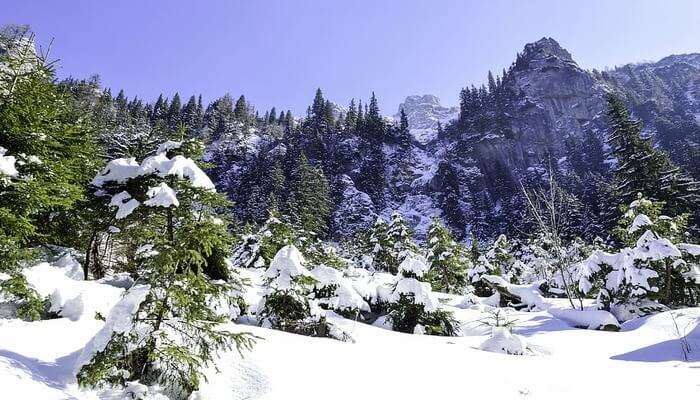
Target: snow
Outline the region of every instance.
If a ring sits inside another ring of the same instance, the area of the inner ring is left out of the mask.
[[[74,321],[81,319],[94,319],[96,312],[106,316],[122,295],[123,290],[115,287],[104,285],[91,281],[76,280],[74,266],[65,261],[58,264],[64,267],[54,265],[44,262],[24,270],[23,273],[30,285],[43,297],[49,297],[51,302],[51,310]]]
[[[281,290],[289,290],[292,286],[292,279],[298,276],[311,276],[311,273],[303,266],[304,258],[300,251],[293,245],[287,245],[280,249],[276,254],[270,264],[270,267],[266,270],[265,275],[268,279],[272,279],[271,287]]]
[[[407,255],[404,259],[400,264],[398,268],[399,273],[405,272],[407,273],[411,273],[420,278],[429,270],[429,266],[425,258],[417,254],[412,253]]]
[[[144,205],[152,207],[163,207],[167,208],[172,206],[177,207],[179,206],[179,202],[173,190],[170,186],[163,182],[159,185],[155,187],[151,187],[147,192],[149,199],[144,202]]]
[[[249,332],[261,338],[252,351],[239,355],[235,349],[220,355],[215,366],[207,367],[207,380],[191,399],[253,399],[308,398],[310,393],[327,393],[340,400],[379,399],[462,398],[467,391],[473,397],[501,399],[535,398],[539,400],[590,400],[592,389],[603,398],[639,399],[664,398],[684,399],[697,397],[697,369],[700,365],[700,308],[686,308],[640,318],[624,323],[620,332],[575,329],[564,314],[553,315],[552,310],[566,310],[567,299],[544,299],[551,306],[545,311],[510,311],[508,317],[517,321],[511,332],[503,329],[496,333],[480,324],[485,306],[478,304],[465,309],[453,307],[463,300],[462,296],[435,294],[447,303],[441,306],[453,312],[461,327],[459,337],[440,337],[392,332],[382,316],[371,325],[340,317],[330,311],[325,315],[335,325],[352,335],[354,343],[304,336],[254,326],[229,323],[224,328],[234,332]],[[147,293],[147,287],[135,286],[117,303],[105,322],[88,317],[74,321],[64,318],[29,323],[17,320],[0,320],[0,384],[3,398],[58,399],[125,399],[124,391],[96,391],[78,388],[73,374],[104,342],[112,332],[129,330],[131,316]],[[254,304],[263,294],[264,270],[235,269],[251,283],[244,294],[247,303]],[[353,273],[352,285],[369,289],[383,287],[395,278],[388,274]],[[687,363],[684,359],[679,338],[684,336],[694,350]],[[500,337],[496,353],[482,350],[493,336]],[[512,352],[523,347],[525,356],[500,354],[505,347]],[[145,390],[137,383],[131,383],[128,391]],[[148,387],[148,396],[156,396],[157,388]],[[357,384],[340,385],[340,381],[348,379]],[[295,258],[293,250],[287,249],[287,258]],[[416,384],[394,385],[389,382],[412,382]],[[97,286],[112,287],[98,282],[89,282]],[[318,360],[336,360],[329,364]]]
[[[156,154],[165,153],[167,153],[169,150],[178,149],[182,146],[182,142],[180,141],[175,141],[169,140],[159,145],[156,151]]]
[[[208,190],[214,190],[214,184],[209,178],[196,164],[194,160],[180,155],[177,155],[171,159],[167,157],[165,153],[158,153],[157,155],[146,157],[140,165],[134,158],[122,158],[109,161],[107,165],[98,176],[93,179],[92,184],[97,187],[101,187],[105,184],[111,182],[124,183],[131,179],[152,174],[156,174],[161,177],[171,176],[175,176],[181,179],[187,178],[193,187],[202,188]]]
[[[398,301],[402,295],[412,295],[415,304],[419,304],[423,305],[425,311],[429,312],[437,310],[438,305],[438,301],[435,295],[432,293],[430,283],[422,282],[414,278],[402,278],[397,283],[392,292],[391,299],[393,301]]]
[[[700,245],[684,243],[682,243],[677,245],[678,249],[687,253],[693,256],[699,256],[700,254]]]
[[[123,191],[113,196],[110,201],[109,205],[118,207],[115,219],[121,219],[125,218],[131,214],[141,203],[135,199],[132,199],[130,193]]]
[[[349,280],[343,277],[341,272],[333,268],[324,265],[320,265],[312,269],[311,273],[316,280],[315,288],[320,289],[333,285],[337,286],[336,287],[333,294],[330,298],[319,299],[319,304],[323,304],[334,310],[358,310],[370,312],[370,308],[368,304],[353,286]]]
[[[497,352],[514,355],[520,355],[525,354],[526,348],[526,344],[525,339],[521,336],[516,334],[512,334],[506,327],[493,327],[491,336],[482,343],[479,347],[482,350],[492,352]]]
[[[645,226],[649,226],[654,224],[653,223],[649,218],[649,217],[644,214],[638,214],[633,221],[631,225],[628,230],[628,233],[633,233]]]
[[[0,146],[0,175],[4,175],[10,177],[15,177],[19,174],[15,167],[16,160],[14,156],[5,156],[7,150]]]
[[[73,371],[77,374],[81,367],[89,363],[95,354],[105,349],[113,333],[125,333],[131,330],[133,324],[132,317],[138,310],[141,304],[145,299],[150,289],[149,285],[135,285],[116,303],[109,313],[103,326],[85,346],[80,353],[75,362]]]

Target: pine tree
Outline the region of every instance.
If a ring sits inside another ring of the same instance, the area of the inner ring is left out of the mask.
[[[311,166],[303,152],[299,159],[293,175],[293,188],[290,197],[288,207],[290,215],[294,224],[300,228],[313,233],[321,237],[327,235],[328,224],[330,213],[330,199],[328,182],[321,168]]]
[[[127,176],[115,174],[115,166],[131,162],[127,160],[114,160],[92,181],[99,193],[105,195],[105,207],[117,207],[114,222],[121,230],[117,238],[141,242],[141,248],[152,249],[146,254],[137,250],[135,260],[136,285],[128,291],[124,301],[136,299],[130,325],[111,320],[123,318],[119,310],[107,317],[106,330],[99,333],[92,358],[81,364],[77,379],[82,386],[98,386],[136,380],[146,384],[160,384],[174,398],[187,398],[205,378],[203,368],[211,363],[218,352],[236,347],[240,350],[250,347],[252,337],[245,333],[234,333],[219,329],[220,324],[238,316],[237,300],[229,294],[240,289],[240,281],[229,272],[226,259],[229,252],[230,240],[225,223],[215,210],[226,205],[225,199],[215,192],[213,184],[192,160],[201,154],[202,146],[196,142],[186,142],[178,147],[169,149],[167,154],[179,154],[170,158],[164,152],[135,164]],[[229,314],[223,314],[216,305],[229,305]],[[108,335],[107,343],[102,342],[103,335]]]
[[[621,99],[610,92],[607,97],[608,105],[607,115],[610,122],[610,133],[608,141],[612,149],[612,155],[617,158],[618,164],[615,170],[616,188],[619,196],[618,204],[628,204],[635,200],[637,193],[641,193],[653,200],[666,202],[667,212],[674,214],[679,214],[685,212],[697,213],[700,197],[698,184],[672,164],[666,155],[654,149],[649,139],[643,139],[640,135],[642,127],[640,122],[633,120]]]
[[[388,312],[387,319],[391,323],[393,330],[406,333],[427,334],[445,336],[454,336],[458,329],[452,313],[439,308],[439,303],[433,292],[430,284],[424,281],[429,268],[425,259],[417,254],[411,253],[406,256],[398,267],[397,281],[393,288],[387,308]]]
[[[435,218],[432,223],[427,236],[427,242],[428,250],[427,259],[430,265],[427,277],[433,288],[441,292],[461,294],[467,283],[467,269],[470,263],[462,246],[454,240],[449,230],[441,223],[439,219]]]
[[[239,121],[244,123],[248,122],[250,111],[244,95],[241,95],[236,102],[234,107],[233,114],[234,118]]]
[[[365,157],[362,161],[360,168],[360,179],[358,179],[358,188],[368,194],[374,203],[378,208],[383,206],[385,200],[384,191],[386,184],[386,158],[383,150],[383,146],[386,129],[385,124],[379,112],[378,102],[373,92],[368,110],[362,122],[361,135],[364,139]],[[362,118],[358,116],[358,122]]]
[[[406,221],[401,214],[397,212],[393,212],[388,226],[386,240],[388,251],[387,265],[389,273],[397,273],[398,267],[405,259],[413,254],[419,254],[419,249],[413,240],[413,235]]]
[[[176,92],[171,102],[167,112],[167,124],[168,128],[172,131],[177,131],[181,122],[182,122],[181,115],[182,107],[181,100],[179,95],[180,94]]]
[[[33,247],[43,244],[74,245],[66,242],[66,237],[61,234],[67,222],[80,222],[70,217],[85,196],[84,187],[98,167],[96,135],[89,116],[73,107],[79,103],[54,83],[54,72],[50,64],[34,50],[33,35],[26,28],[12,32],[4,31],[0,36],[0,47],[6,49],[0,56],[0,273],[9,275],[9,279],[0,280],[0,296],[14,300],[19,304],[19,317],[31,320],[40,318],[42,303],[36,292],[28,286],[24,277],[18,272],[22,262],[31,261],[34,257]],[[81,237],[83,226],[69,225],[74,237]]]

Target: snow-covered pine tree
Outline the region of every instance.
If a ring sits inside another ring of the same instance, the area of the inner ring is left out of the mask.
[[[432,291],[431,285],[427,282],[423,281],[429,269],[427,262],[423,257],[413,252],[409,252],[398,267],[397,281],[391,292],[390,302],[387,306],[388,313],[387,319],[391,324],[393,329],[400,332],[448,336],[454,336],[458,330],[457,324],[453,317],[451,312],[440,309],[438,300]]]
[[[467,284],[467,270],[470,266],[470,261],[467,256],[465,249],[458,243],[453,238],[448,228],[443,225],[439,219],[435,218],[430,226],[427,237],[427,244],[428,248],[427,259],[430,264],[430,268],[427,275],[427,279],[431,284],[434,289],[443,292],[460,294]]]
[[[663,202],[656,202],[646,199],[639,193],[636,200],[631,203],[621,218],[615,231],[616,236],[624,244],[631,247],[647,242],[646,247],[653,244],[649,240],[665,239],[673,245],[683,249],[685,243],[688,214],[671,217],[660,214],[664,207]],[[659,292],[651,294],[651,298],[669,306],[693,305],[692,299],[696,299],[700,293],[700,288],[693,279],[687,279],[687,274],[691,272],[688,263],[669,248],[669,254],[665,257],[655,260],[658,256],[651,254],[649,258],[637,261],[640,266],[646,264],[647,268],[655,271],[658,276],[652,280],[653,284],[659,288]],[[648,251],[652,252],[656,250],[649,247]]]
[[[388,256],[386,262],[388,272],[397,274],[399,265],[403,262],[404,259],[413,253],[416,254],[420,252],[419,248],[413,240],[413,234],[407,222],[399,212],[393,212],[387,229],[386,240],[388,248]]]
[[[473,267],[468,270],[468,274],[469,280],[474,287],[476,295],[484,297],[492,295],[493,291],[490,287],[482,278],[483,275],[499,275],[514,283],[518,282],[520,273],[515,262],[516,260],[512,253],[513,246],[506,236],[502,234],[494,242],[486,253],[479,256]]]
[[[323,237],[327,235],[328,224],[330,215],[330,198],[328,182],[322,169],[311,165],[303,152],[299,159],[293,175],[291,195],[287,206],[289,215],[294,225],[300,229],[305,231],[312,232],[318,237]]]
[[[369,232],[365,241],[366,245],[366,249],[365,252],[369,259],[363,262],[364,265],[370,266],[376,270],[383,271],[389,271],[391,260],[391,253],[392,249],[388,237],[388,224],[383,218],[378,217]]]
[[[202,147],[196,140],[182,143],[170,143],[161,147],[155,156],[148,157],[139,163],[133,159],[118,159],[110,161],[102,172],[91,181],[108,206],[116,210],[114,224],[120,228],[117,239],[129,236],[143,244],[134,265],[135,285],[125,296],[138,298],[129,307],[133,309],[124,315],[126,308],[117,306],[108,317],[106,325],[86,348],[77,372],[78,381],[81,385],[98,386],[137,380],[144,384],[159,384],[174,398],[187,398],[205,378],[203,370],[219,352],[236,347],[240,349],[250,347],[252,337],[244,333],[234,333],[220,328],[222,324],[237,316],[240,311],[232,294],[240,290],[240,283],[228,270],[225,258],[228,254],[230,242],[225,223],[215,210],[226,205],[225,199],[214,191],[214,185],[193,159],[201,155]]]
[[[322,308],[334,310],[347,318],[357,319],[361,319],[361,312],[367,313],[371,311],[368,304],[352,286],[352,282],[343,276],[343,272],[336,268],[323,264],[319,264],[310,271],[316,281],[313,288],[314,297]]]
[[[241,236],[240,240],[234,248],[232,257],[231,258],[233,266],[243,268],[259,268],[268,267],[271,261],[281,248],[287,245],[298,242],[297,235],[291,225],[280,219],[281,217],[276,210],[272,210],[269,217],[256,233],[247,233]]]
[[[314,316],[318,313],[313,310],[308,298],[316,282],[313,276],[305,266],[305,260],[298,248],[293,245],[286,245],[277,252],[271,262],[269,267],[265,273],[266,292],[258,305],[257,314],[260,325],[286,331],[310,335],[316,335],[319,327]]]

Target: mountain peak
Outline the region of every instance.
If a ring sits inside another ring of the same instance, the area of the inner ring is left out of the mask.
[[[551,57],[555,57],[565,61],[573,62],[571,54],[565,49],[554,39],[550,37],[543,37],[543,38],[533,43],[526,44],[524,48],[523,57],[528,60],[537,60],[546,59]]]
[[[422,95],[410,95],[400,104],[395,118],[398,119],[402,108],[407,116],[410,133],[417,142],[424,145],[437,138],[437,128],[439,123],[443,125],[456,118],[459,110],[455,107],[449,107],[442,106],[438,97],[430,94]]]

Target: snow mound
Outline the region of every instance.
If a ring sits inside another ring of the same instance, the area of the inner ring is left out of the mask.
[[[511,333],[507,328],[501,327],[493,327],[491,336],[481,344],[479,348],[485,351],[516,355],[524,355],[527,349],[525,338],[519,335]]]
[[[287,245],[279,250],[274,257],[265,273],[266,277],[273,280],[271,287],[281,290],[289,290],[292,286],[292,278],[299,276],[312,276],[310,272],[303,266],[304,260],[303,256],[296,246],[292,245]]]
[[[51,304],[50,310],[74,321],[85,318],[93,319],[97,313],[107,315],[112,307],[118,302],[123,292],[121,289],[91,281],[74,280],[70,275],[74,270],[67,268],[60,268],[47,263],[41,263],[22,271],[31,286],[43,297],[49,297]]]

